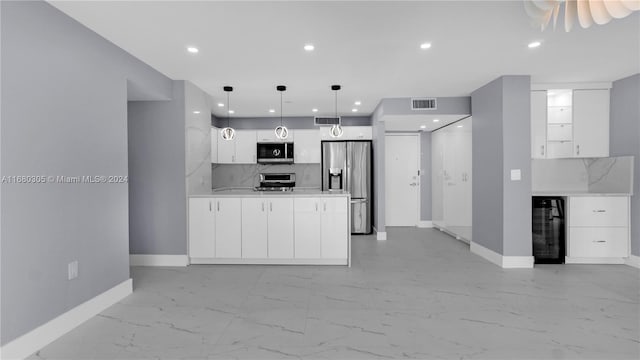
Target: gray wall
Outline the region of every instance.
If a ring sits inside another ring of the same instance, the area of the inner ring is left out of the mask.
[[[473,234],[473,241],[500,254],[511,256],[531,256],[531,191],[530,168],[530,78],[526,76],[503,76],[478,89],[472,93],[473,139],[472,182]],[[522,180],[518,182],[510,181],[510,169],[520,169],[522,173]]]
[[[432,220],[432,169],[431,132],[420,132],[420,138],[421,148],[420,161],[421,165],[420,190],[421,196],[420,219],[426,221]]]
[[[13,2],[1,1],[1,128],[1,176],[37,175],[127,175],[127,80],[132,81],[150,97],[171,98],[172,81],[44,2]],[[2,184],[0,237],[1,241],[1,345],[8,342],[129,278],[128,235],[128,184],[48,184]],[[71,281],[67,280],[67,263],[79,260],[79,277]]]
[[[610,156],[617,156],[630,155],[635,156],[634,167],[634,195],[631,199],[631,252],[633,255],[640,256],[640,99],[640,74],[634,75],[614,82],[611,91],[610,122]]]
[[[173,101],[141,101],[129,102],[128,110],[129,188],[129,249],[131,254],[186,254],[187,247],[186,234],[186,198],[185,165],[184,81],[174,81]]]
[[[280,117],[239,118],[231,117],[229,122],[231,126],[237,129],[272,129],[279,125],[280,125]],[[314,117],[283,117],[283,124],[290,129],[315,129],[319,126],[314,126]],[[371,117],[365,116],[343,116],[340,123],[344,126],[371,126]],[[227,118],[218,118],[212,115],[212,125],[219,128],[223,128],[227,126]]]
[[[385,232],[385,180],[385,126],[382,118],[383,112],[382,101],[377,107],[372,116],[372,139],[373,161],[373,171],[374,175],[373,182],[373,225],[377,232]]]

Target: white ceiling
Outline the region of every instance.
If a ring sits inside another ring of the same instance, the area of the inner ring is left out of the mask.
[[[387,115],[383,116],[386,131],[432,131],[456,121],[469,116],[468,114],[464,114],[454,115],[451,114],[447,115]]]
[[[595,25],[588,29],[577,28],[566,34],[562,29],[541,31],[531,25],[521,1],[449,1],[373,2],[285,1],[235,2],[202,1],[52,1],[53,5],[135,56],[171,78],[189,80],[211,94],[216,102],[226,102],[222,86],[229,85],[236,87],[231,96],[231,107],[237,117],[279,116],[279,93],[274,89],[277,84],[286,84],[284,116],[311,116],[311,108],[319,108],[317,115],[331,115],[335,110],[330,84],[342,84],[344,89],[339,92],[339,112],[343,115],[370,115],[381,98],[420,96],[463,96],[499,76],[506,74],[531,74],[533,82],[577,82],[612,81],[640,71],[640,12],[602,26]],[[186,46],[197,46],[200,51],[197,55],[186,53]],[[529,49],[526,44],[535,40],[543,41],[539,48]],[[305,43],[315,44],[315,51],[309,53],[302,50]],[[355,100],[363,101],[358,113],[351,112]],[[431,41],[432,49],[420,50],[419,44]],[[215,108],[214,113],[219,116],[226,115],[223,108]],[[270,115],[269,108],[277,110]]]

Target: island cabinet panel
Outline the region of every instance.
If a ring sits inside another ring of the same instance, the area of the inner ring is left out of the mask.
[[[189,223],[188,227],[189,235],[189,255],[192,257],[215,257],[215,214],[213,210],[213,204],[214,199],[206,198],[192,198],[189,202]]]
[[[257,258],[268,258],[268,242],[267,231],[268,227],[267,204],[267,200],[260,198],[242,198],[242,258],[246,259]]]
[[[295,222],[295,258],[300,259],[316,259],[321,257],[321,225],[320,202],[320,198],[297,198],[294,200]]]
[[[272,198],[268,200],[269,209],[268,218],[268,257],[276,259],[289,259],[294,257],[294,245],[293,202],[293,198]]]
[[[215,228],[215,257],[220,258],[241,258],[241,199],[237,198],[219,198],[215,200],[216,219]]]
[[[341,259],[348,257],[348,242],[342,240],[349,237],[348,220],[348,206],[346,198],[326,198],[322,200],[321,225],[321,257],[327,259]]]

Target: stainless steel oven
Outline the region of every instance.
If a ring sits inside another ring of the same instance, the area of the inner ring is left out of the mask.
[[[294,163],[294,144],[290,142],[282,143],[278,143],[275,142],[271,143],[257,143],[257,163]]]

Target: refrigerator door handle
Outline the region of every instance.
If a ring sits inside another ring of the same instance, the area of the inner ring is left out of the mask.
[[[366,199],[351,199],[350,202],[351,204],[364,203],[368,202],[368,200]]]

